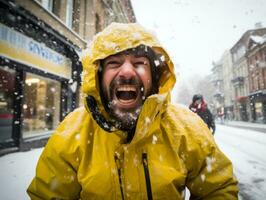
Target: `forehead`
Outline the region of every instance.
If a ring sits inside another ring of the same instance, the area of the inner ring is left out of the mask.
[[[147,56],[143,55],[138,55],[130,53],[120,52],[122,53],[114,54],[116,55],[111,55],[104,59],[103,58],[103,62],[107,61],[108,60],[117,58],[126,57],[141,58],[143,58],[149,60]]]
[[[116,54],[111,55],[104,59],[103,60],[103,61],[110,58],[114,57],[118,57],[128,55],[135,57],[145,57],[150,60],[151,59],[155,59],[156,55],[155,54],[151,48],[143,45],[140,45],[140,46],[133,48],[125,50]]]

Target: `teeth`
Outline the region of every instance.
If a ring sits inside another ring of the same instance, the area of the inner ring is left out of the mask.
[[[136,92],[137,88],[136,90],[136,87],[132,86],[119,86],[117,89],[117,91],[123,91],[121,92],[126,91],[124,92],[132,91]]]

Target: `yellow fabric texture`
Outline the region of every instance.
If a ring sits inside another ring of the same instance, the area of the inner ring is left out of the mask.
[[[113,23],[102,32],[96,35],[88,49],[84,53],[82,60],[84,70],[82,88],[84,95],[91,95],[95,98],[102,113],[108,117],[103,108],[99,94],[99,87],[97,81],[98,60],[142,44],[149,46],[164,57],[165,64],[159,84],[159,94],[153,95],[146,99],[141,111],[134,136],[131,142],[126,144],[126,133],[119,130],[108,132],[102,129],[95,121],[87,108],[81,107],[69,114],[59,126],[49,140],[38,162],[35,176],[27,191],[31,199],[96,199],[101,200],[130,199],[134,200],[147,199],[147,187],[142,158],[143,154],[147,154],[147,159],[152,195],[153,199],[183,199],[185,186],[190,190],[192,199],[216,200],[237,199],[237,182],[233,175],[232,164],[216,145],[212,135],[206,125],[198,116],[182,106],[174,105],[170,102],[170,92],[175,83],[173,64],[168,55],[153,35],[137,24],[125,24]],[[121,184],[119,180],[119,172],[121,176]]]

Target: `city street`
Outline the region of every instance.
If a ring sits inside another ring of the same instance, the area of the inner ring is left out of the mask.
[[[215,138],[219,146],[226,155],[230,158],[234,165],[235,174],[239,181],[240,192],[240,196],[242,200],[257,200],[266,199],[266,159],[265,155],[266,149],[266,134],[262,132],[259,132],[245,129],[235,128],[221,125],[217,125],[217,133],[215,134]]]
[[[234,165],[235,174],[239,180],[240,192],[240,200],[257,200],[266,199],[266,159],[264,154],[266,151],[266,133],[220,125],[217,125],[217,131],[215,135],[215,139],[222,150],[232,161]],[[15,153],[0,157],[0,179],[3,184],[0,186],[0,199],[10,200],[23,199],[21,200],[29,199],[27,196],[25,191],[31,180],[34,174],[36,162],[43,148],[31,150],[33,151]]]

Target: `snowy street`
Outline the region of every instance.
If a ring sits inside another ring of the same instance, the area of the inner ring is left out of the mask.
[[[264,154],[266,151],[266,134],[264,133],[245,129],[235,128],[221,125],[217,125],[217,131],[215,135],[215,138],[219,146],[222,150],[232,161],[234,165],[235,173],[239,181],[240,191],[240,200],[257,200],[266,199],[266,158]],[[30,182],[34,174],[36,162],[43,148],[31,150],[33,151],[15,153],[0,157],[0,178],[1,182],[0,193],[0,199],[6,200],[29,199],[26,194],[26,189]]]
[[[234,165],[235,174],[238,178],[240,190],[240,195],[241,199],[246,200],[257,200],[266,199],[266,159],[265,155],[266,149],[266,135],[265,133],[244,129],[235,128],[226,126],[218,125],[217,128],[217,133],[215,134],[215,138],[219,146],[226,155],[230,158]]]

